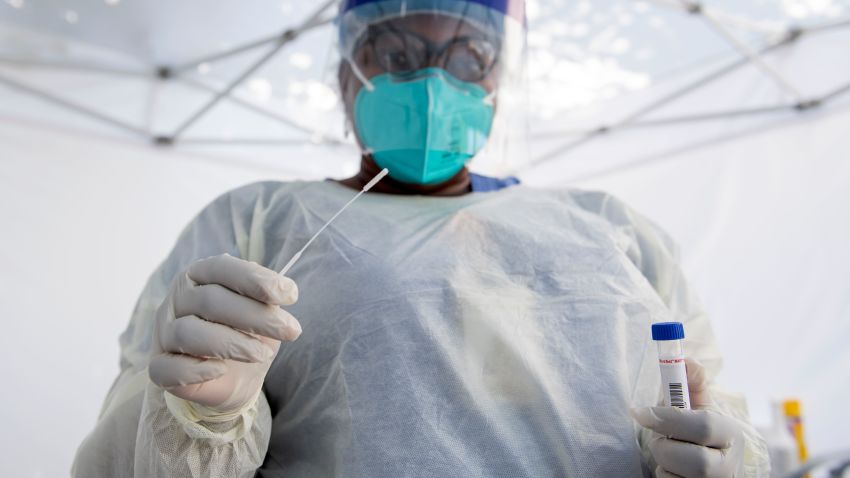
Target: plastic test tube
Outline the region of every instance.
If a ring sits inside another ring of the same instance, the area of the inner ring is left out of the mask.
[[[691,409],[688,386],[683,341],[685,337],[683,324],[679,322],[664,322],[652,324],[652,337],[657,345],[660,369],[665,398],[665,405],[686,409]]]

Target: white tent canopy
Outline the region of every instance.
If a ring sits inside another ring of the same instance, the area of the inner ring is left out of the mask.
[[[53,476],[67,473],[75,448],[91,427],[117,368],[117,340],[146,277],[166,254],[181,227],[208,201],[225,190],[253,180],[340,177],[353,173],[360,161],[355,146],[345,137],[335,86],[332,6],[286,1],[224,2],[146,0],[4,1],[0,6],[0,214],[6,233],[0,258],[3,297],[0,309],[11,331],[0,335],[3,370],[8,377],[0,442],[10,458],[0,463],[2,476]],[[850,248],[850,136],[849,1],[817,0],[676,2],[540,0],[529,2],[530,153],[505,164],[473,163],[473,169],[495,174],[514,173],[533,186],[601,188],[617,194],[662,225],[681,244],[683,262],[714,321],[728,364],[721,381],[746,395],[756,423],[767,423],[769,399],[790,396],[802,398],[810,448],[815,455],[850,448],[850,415],[842,405],[850,402],[850,300]]]

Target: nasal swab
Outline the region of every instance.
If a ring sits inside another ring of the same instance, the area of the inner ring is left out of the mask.
[[[301,256],[306,249],[340,214],[362,195],[369,190],[389,173],[388,169],[385,168],[380,172],[370,181],[350,200],[333,216],[312,236],[309,240],[290,260],[280,272],[281,275],[285,275]]]

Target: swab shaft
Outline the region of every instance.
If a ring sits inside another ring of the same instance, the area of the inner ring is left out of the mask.
[[[376,184],[388,174],[388,169],[384,168],[383,170],[364,186],[362,190],[359,192],[351,199],[335,214],[328,220],[288,262],[280,272],[281,275],[285,275],[297,261],[308,247],[336,218],[361,196],[372,188]]]

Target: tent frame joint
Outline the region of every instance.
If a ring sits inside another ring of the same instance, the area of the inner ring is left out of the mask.
[[[785,37],[782,42],[785,44],[790,44],[794,43],[798,40],[805,34],[805,30],[798,26],[796,26],[789,29],[786,33]]]
[[[156,68],[155,71],[155,76],[161,80],[169,80],[175,77],[175,71],[171,67],[162,65]]]
[[[159,136],[155,136],[151,139],[154,145],[160,147],[169,147],[173,145],[175,141],[174,137],[161,135]]]
[[[694,15],[701,15],[703,12],[703,5],[698,2],[685,2],[685,8],[688,13]]]
[[[795,104],[794,107],[797,111],[802,112],[818,108],[823,105],[823,101],[820,99],[813,99],[801,101]]]
[[[286,42],[290,42],[294,40],[298,37],[299,33],[299,31],[292,29],[286,29],[280,36],[280,37],[279,41]]]

